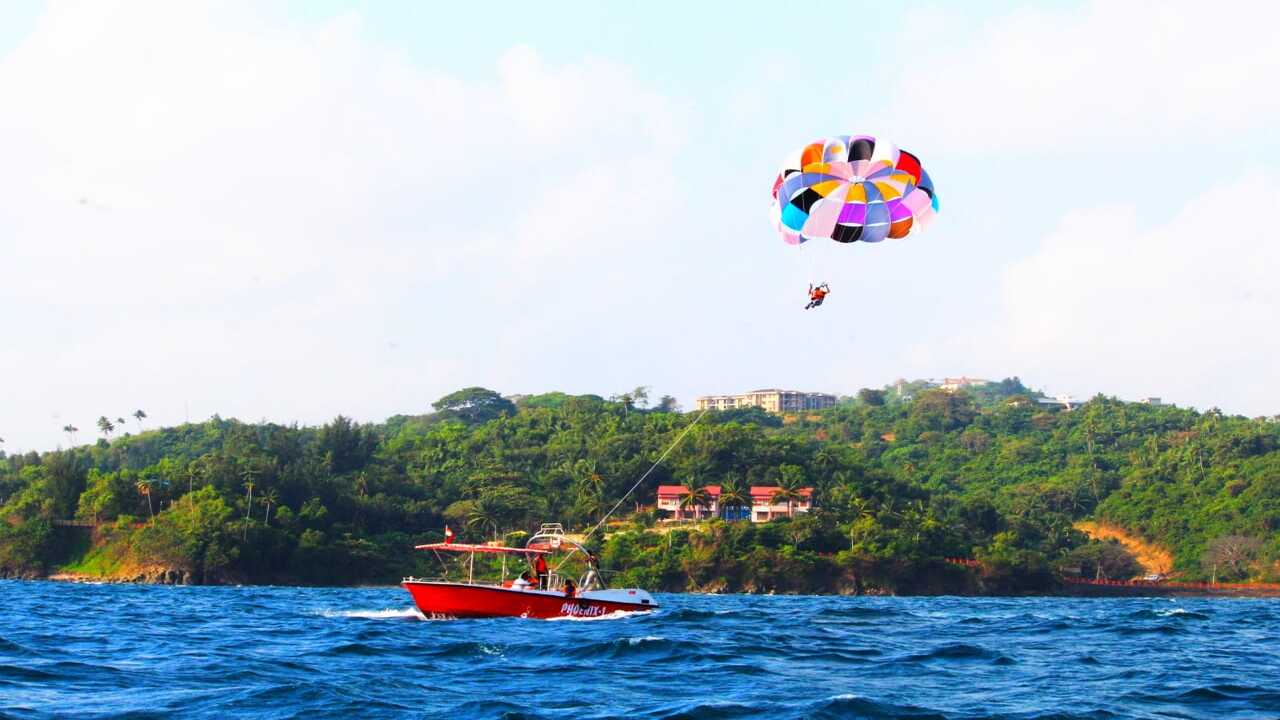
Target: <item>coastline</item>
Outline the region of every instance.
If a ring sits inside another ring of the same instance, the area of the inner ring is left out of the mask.
[[[1057,591],[999,592],[948,592],[926,593],[892,592],[871,588],[860,592],[740,591],[728,592],[718,589],[691,589],[662,591],[669,594],[710,595],[772,595],[834,597],[959,597],[984,598],[1132,598],[1155,597],[1204,598],[1280,598],[1280,587],[1263,585],[1227,584],[1216,586],[1190,587],[1173,584],[1168,585],[1111,583],[1103,584],[1063,582]],[[226,587],[357,588],[398,588],[400,583],[370,583],[319,585],[290,582],[234,582],[192,583],[189,573],[180,573],[176,570],[156,568],[144,573],[104,576],[62,572],[42,576],[34,573],[0,578],[4,580],[83,584],[158,585]]]

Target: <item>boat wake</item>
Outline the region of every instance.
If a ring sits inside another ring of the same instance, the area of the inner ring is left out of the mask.
[[[323,610],[318,613],[322,616],[328,618],[350,618],[380,620],[425,620],[429,619],[415,608],[410,607],[401,609],[393,608],[378,610]]]
[[[592,622],[614,620],[620,620],[638,616],[642,616],[652,614],[653,610],[629,611],[619,610],[597,616],[563,616],[547,618],[546,621]]]

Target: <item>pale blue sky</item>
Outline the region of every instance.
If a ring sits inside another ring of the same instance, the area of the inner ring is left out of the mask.
[[[1280,146],[1269,131],[1280,115],[1280,99],[1258,88],[1280,68],[1275,11],[1242,4],[1256,22],[1241,26],[1230,6],[1208,18],[1192,3],[808,4],[800,15],[773,4],[650,3],[464,4],[306,2],[266,4],[12,3],[0,7],[0,151],[7,160],[0,188],[12,200],[0,213],[0,325],[15,342],[0,348],[0,434],[7,450],[54,447],[61,426],[143,408],[162,424],[212,415],[316,423],[342,411],[364,421],[419,411],[448,390],[477,383],[508,393],[559,390],[608,394],[645,383],[690,405],[695,395],[780,386],[848,393],[903,377],[1016,375],[1051,393],[1149,396],[1254,415],[1280,412],[1275,270],[1280,269],[1268,224],[1279,197]],[[920,154],[937,185],[943,211],[930,231],[894,244],[791,248],[780,243],[765,217],[771,180],[786,151],[827,134],[874,132]],[[835,292],[819,312],[801,311],[809,280],[830,280]]]

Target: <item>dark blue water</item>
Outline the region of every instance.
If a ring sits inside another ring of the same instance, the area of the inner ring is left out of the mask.
[[[238,716],[287,717],[728,718],[1243,718],[1280,717],[1280,600],[1142,600],[662,596],[663,610],[652,615],[588,621],[421,621],[401,589],[202,588],[90,585],[0,581],[0,717]]]

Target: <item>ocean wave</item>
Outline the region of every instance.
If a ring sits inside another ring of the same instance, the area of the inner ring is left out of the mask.
[[[672,640],[657,636],[650,635],[639,637],[630,637],[611,640],[594,642],[572,647],[562,652],[567,656],[584,660],[644,657],[659,659],[665,657],[680,657],[684,659],[703,654],[702,650],[697,643],[680,640]]]
[[[361,642],[355,642],[351,643],[343,643],[323,650],[317,654],[328,656],[341,656],[345,655],[368,656],[376,656],[389,654],[397,651],[390,648],[376,646]]]
[[[815,615],[821,617],[854,618],[879,619],[905,615],[911,615],[902,611],[886,608],[879,608],[859,606],[851,607],[829,607],[818,610]]]
[[[901,719],[924,720],[947,720],[946,715],[924,707],[878,701],[852,694],[842,694],[824,700],[809,706],[801,716],[808,718],[855,718],[871,720],[897,720]]]
[[[14,655],[30,655],[34,652],[24,646],[0,636],[0,653]]]
[[[1124,624],[1114,628],[1114,632],[1119,635],[1124,636],[1159,635],[1174,636],[1189,633],[1188,629],[1179,625],[1166,622],[1157,624],[1139,625]]]
[[[61,679],[64,676],[60,673],[48,671],[31,667],[27,667],[15,665],[0,664],[0,680],[17,680],[44,681]]]
[[[1139,620],[1146,620],[1170,618],[1175,618],[1185,620],[1210,620],[1210,615],[1206,613],[1180,608],[1173,608],[1169,609],[1145,609],[1133,612],[1128,615],[1128,619]]]
[[[1178,697],[1183,700],[1208,701],[1247,701],[1255,703],[1266,703],[1273,709],[1277,709],[1274,703],[1280,702],[1280,691],[1256,686],[1225,684],[1218,684],[1200,687],[1183,692]]]
[[[734,613],[736,611],[728,610],[704,610],[684,608],[667,611],[660,611],[661,616],[664,620],[673,621],[700,620],[717,619]]]
[[[736,718],[761,717],[766,715],[768,707],[763,705],[737,702],[701,702],[688,707],[671,710],[664,710],[652,715],[660,720],[730,720]]]
[[[916,653],[900,658],[894,662],[923,662],[935,660],[999,660],[1005,656],[999,652],[979,646],[966,643],[948,643],[920,653]]]

